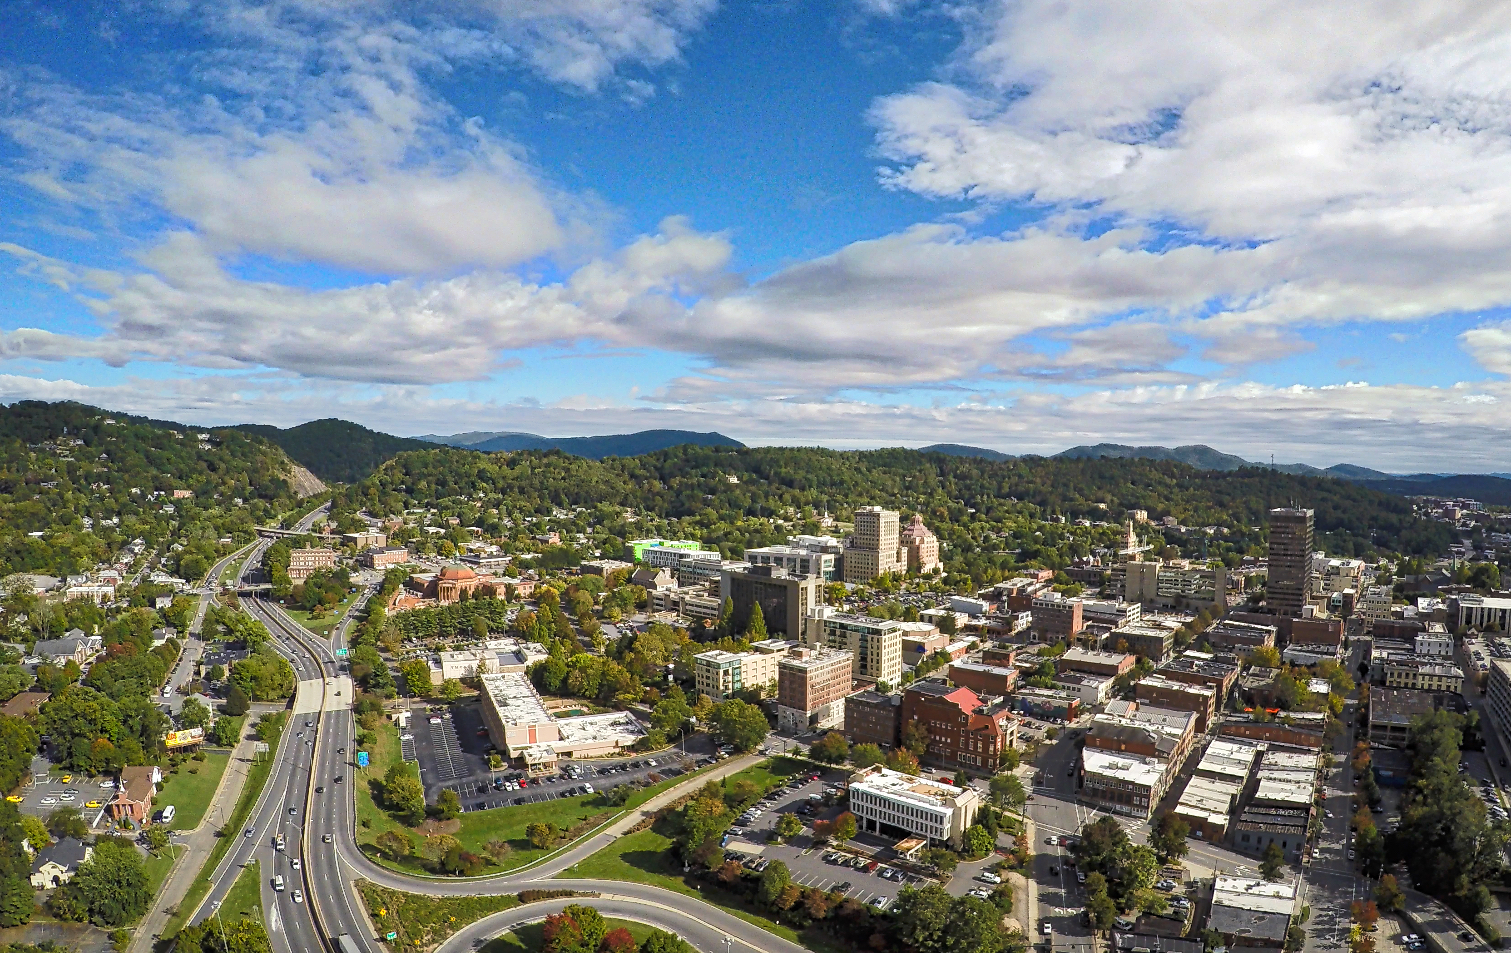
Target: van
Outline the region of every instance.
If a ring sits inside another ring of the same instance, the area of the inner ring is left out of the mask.
[[[282,874],[277,874],[272,879],[272,885],[274,890],[278,892],[284,891],[285,887],[285,882]]]
[[[172,805],[168,805],[161,810],[160,815],[160,822],[164,824],[168,824],[172,822],[176,814],[176,807]]]

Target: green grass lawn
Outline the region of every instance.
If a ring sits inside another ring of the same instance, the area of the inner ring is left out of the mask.
[[[176,812],[170,827],[174,830],[191,830],[197,827],[203,818],[230,758],[229,752],[208,752],[204,761],[186,761],[173,771],[165,775],[162,787],[154,801],[154,806],[159,809],[169,805],[175,806]]]
[[[180,855],[185,849],[171,844],[159,854],[149,854],[144,858],[143,869],[147,876],[149,893],[155,895],[162,887],[174,865],[176,856]]]
[[[511,847],[502,864],[489,862],[483,873],[511,870],[535,862],[600,825],[640,805],[664,789],[687,780],[691,775],[682,775],[635,792],[624,806],[604,805],[598,795],[586,795],[461,814],[461,828],[455,835],[466,850],[482,855],[484,847],[491,841],[503,841]],[[369,854],[388,867],[409,872],[425,872],[418,860],[396,862],[375,854],[377,837],[391,830],[410,836],[417,851],[423,839],[382,810],[377,803],[382,779],[391,765],[403,763],[396,726],[386,722],[373,732],[375,742],[367,747],[371,760],[368,768],[355,771],[359,845],[370,846]],[[555,847],[541,849],[530,845],[524,834],[527,825],[538,822],[551,823],[564,832],[576,832]]]
[[[643,883],[666,889],[713,904],[769,932],[795,943],[803,943],[804,939],[790,928],[773,922],[746,907],[734,896],[684,876],[681,862],[670,852],[674,841],[650,828],[617,839],[611,844],[558,875],[565,879],[601,879]],[[725,778],[726,787],[740,780],[750,780],[763,792],[801,770],[809,770],[807,763],[780,757],[765,761]]]
[[[261,908],[261,889],[262,881],[259,862],[254,860],[243,869],[225,898],[219,912],[222,920],[235,920],[245,916],[258,919],[258,912]]]
[[[251,766],[247,779],[230,818],[222,829],[224,836],[218,838],[214,848],[200,871],[200,875],[190,887],[162,934],[165,939],[173,937],[184,925],[187,919],[211,888],[210,876],[241,832],[249,817],[272,769],[283,728],[286,722],[286,713],[281,712],[276,715],[278,730],[268,738],[271,753]]]
[[[523,925],[516,930],[493,939],[481,948],[481,953],[541,953],[545,950],[542,922]],[[606,917],[605,922],[610,931],[622,927],[628,930],[637,944],[642,944],[657,929],[638,922]],[[585,900],[585,905],[591,906],[591,900]]]
[[[328,635],[330,631],[342,617],[346,611],[362,592],[359,587],[357,593],[346,596],[334,609],[328,610],[318,619],[312,619],[310,612],[287,606],[283,607],[285,612],[302,626],[319,635]]]
[[[472,896],[468,897],[432,897],[388,889],[366,881],[360,881],[358,888],[378,936],[382,937],[391,932],[399,934],[392,944],[395,949],[432,949],[463,927],[491,914],[520,905],[517,895]]]

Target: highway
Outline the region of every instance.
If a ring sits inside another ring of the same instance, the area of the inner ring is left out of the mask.
[[[660,805],[657,799],[576,846],[532,867],[480,879],[430,878],[397,873],[374,863],[356,848],[353,781],[355,724],[350,710],[354,691],[337,651],[346,648],[345,635],[358,608],[376,589],[370,587],[326,642],[288,617],[274,601],[244,597],[242,607],[269,628],[275,647],[292,660],[300,682],[288,728],[275,755],[277,763],[251,819],[252,837],[233,831],[240,839],[215,874],[215,886],[197,918],[208,916],[232,885],[241,865],[257,858],[262,865],[265,918],[276,953],[315,950],[328,938],[347,933],[364,952],[385,953],[354,887],[359,878],[404,891],[439,896],[508,895],[530,887],[593,891],[601,896],[587,901],[607,914],[650,924],[677,934],[705,953],[725,953],[737,949],[775,953],[801,953],[803,949],[700,900],[653,886],[624,882],[553,878],[622,835],[647,812]],[[444,946],[447,953],[468,948],[475,939],[492,936],[560,909],[568,900],[531,904],[469,926]],[[742,757],[720,766],[715,776],[739,770],[755,759]],[[273,835],[282,831],[289,842],[285,857],[271,847]],[[273,893],[268,880],[278,872],[289,882],[285,893]],[[295,886],[304,891],[305,904],[291,902]],[[302,869],[294,871],[289,863],[292,856],[302,857]],[[315,721],[314,737],[304,725]]]

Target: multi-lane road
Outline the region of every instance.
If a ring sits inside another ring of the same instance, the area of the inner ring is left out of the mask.
[[[212,876],[214,886],[195,915],[196,922],[214,915],[246,863],[260,862],[265,920],[275,953],[335,948],[332,938],[346,934],[363,953],[384,953],[354,886],[359,879],[410,892],[441,896],[500,895],[531,887],[567,888],[598,894],[591,902],[605,912],[674,932],[704,953],[731,953],[735,950],[800,953],[803,949],[698,899],[649,885],[570,878],[571,868],[622,835],[641,817],[677,795],[668,791],[604,830],[530,868],[469,880],[430,878],[402,874],[377,865],[356,848],[353,770],[355,725],[350,711],[353,689],[340,656],[351,620],[376,587],[368,587],[328,640],[319,638],[283,613],[276,603],[258,598],[242,599],[243,609],[268,627],[274,647],[292,661],[298,681],[293,709],[277,750],[269,755],[276,761],[245,831],[227,832],[238,840]],[[531,904],[471,925],[446,944],[447,953],[560,909],[564,902]],[[739,770],[755,759],[739,757],[711,771],[714,778]],[[238,582],[268,544],[255,544],[237,576]],[[287,889],[274,892],[270,879],[282,874]],[[286,839],[281,853],[272,845],[280,832]],[[293,900],[297,888],[304,902]]]

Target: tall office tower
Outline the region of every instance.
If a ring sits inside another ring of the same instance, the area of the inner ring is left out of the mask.
[[[906,570],[906,551],[899,556],[900,515],[897,511],[885,510],[878,506],[858,507],[854,513],[854,532],[845,550],[843,569],[844,580],[849,583],[865,583],[884,573]]]
[[[1300,618],[1310,598],[1310,571],[1313,546],[1314,511],[1310,509],[1277,508],[1269,511],[1269,534],[1267,602],[1272,611],[1279,616]]]

